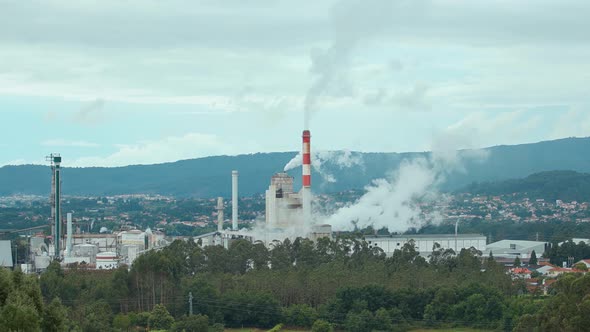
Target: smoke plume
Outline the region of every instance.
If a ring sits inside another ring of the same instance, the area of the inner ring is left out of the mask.
[[[99,122],[103,119],[104,114],[105,100],[99,98],[88,104],[73,114],[72,120],[77,123],[87,125],[93,125]]]
[[[451,172],[464,171],[463,162],[467,159],[479,159],[486,158],[488,154],[466,150],[459,152],[449,149],[434,152],[427,157],[403,161],[398,169],[387,177],[376,180],[365,188],[366,192],[360,199],[338,210],[326,219],[326,223],[331,224],[334,230],[351,230],[356,227],[361,228],[372,226],[376,229],[386,228],[392,232],[402,232],[412,227],[418,228],[428,222],[437,222],[441,219],[439,212],[427,213],[421,208],[422,204],[431,204],[443,198],[437,189]]]
[[[311,53],[311,64],[310,73],[315,77],[306,94],[304,102],[304,129],[309,129],[310,120],[317,107],[319,99],[327,94],[339,96],[352,94],[353,88],[347,79],[351,55],[358,44],[379,34],[386,25],[390,24],[394,1],[383,0],[367,2],[355,0],[351,1],[342,0],[333,7],[331,20],[333,34],[332,41],[326,49],[314,49]]]
[[[324,181],[332,183],[336,182],[337,180],[326,168],[327,165],[336,166],[341,169],[354,167],[355,166],[364,167],[364,159],[360,153],[347,150],[339,151],[323,151],[312,151],[311,158],[312,168],[322,177]],[[292,169],[302,166],[302,156],[300,151],[296,156],[285,165],[284,170],[286,172]]]

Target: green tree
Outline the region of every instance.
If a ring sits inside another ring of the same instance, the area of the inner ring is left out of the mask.
[[[9,295],[13,289],[13,281],[11,272],[8,269],[0,268],[0,307],[1,307],[5,304],[7,299]]]
[[[517,256],[514,261],[513,265],[516,267],[520,267],[521,265],[521,261],[519,257]]]
[[[316,320],[313,324],[312,328],[312,332],[333,332],[333,328],[331,324],[329,322],[319,319],[321,320]]]
[[[154,308],[150,314],[149,319],[149,325],[151,329],[163,329],[165,330],[170,328],[174,322],[174,318],[170,314],[164,305],[158,303]]]
[[[81,329],[85,332],[96,332],[109,331],[111,330],[112,312],[110,305],[104,300],[97,300],[92,302],[78,306],[73,313],[74,318],[79,322]]]
[[[394,328],[391,318],[388,311],[384,308],[381,308],[375,312],[374,319],[374,329],[380,331],[392,331]]]
[[[131,323],[132,325],[137,327],[146,328],[148,327],[150,314],[149,312],[141,312],[135,315],[133,313],[130,318],[131,318]]]
[[[45,332],[58,332],[66,330],[67,316],[67,308],[63,306],[59,298],[54,298],[44,309],[43,314],[43,318],[41,324],[42,330]]]
[[[346,318],[345,326],[347,331],[354,332],[371,332],[373,329],[373,325],[374,317],[372,313],[368,310],[364,310],[359,313],[349,312]]]
[[[178,319],[172,326],[171,331],[174,332],[207,332],[209,328],[209,322],[207,316],[199,315],[193,315],[191,316],[184,316]]]
[[[521,316],[513,330],[515,332],[532,332],[541,331],[538,327],[538,320],[536,316],[534,315],[528,314],[524,314],[526,315]]]
[[[129,315],[121,314],[121,313],[114,316],[113,321],[113,327],[118,330],[121,331],[128,331],[131,326],[131,318]]]
[[[289,307],[285,309],[283,315],[287,326],[306,327],[311,327],[318,317],[317,311],[312,307],[306,304],[297,304]]]
[[[537,259],[536,252],[533,250],[531,253],[529,261],[529,265],[537,265],[538,261]]]
[[[9,295],[4,306],[0,312],[0,326],[2,326],[5,331],[37,331],[40,326],[40,315],[31,299],[19,291],[12,291]]]

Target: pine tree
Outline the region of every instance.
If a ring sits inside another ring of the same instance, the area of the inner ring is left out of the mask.
[[[529,261],[529,265],[537,265],[538,263],[536,253],[533,249],[533,251],[531,253]]]

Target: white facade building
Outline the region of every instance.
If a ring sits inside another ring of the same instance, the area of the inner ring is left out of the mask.
[[[131,245],[137,246],[140,250],[144,250],[146,246],[146,233],[139,230],[131,230],[127,231],[120,232],[118,236],[120,237],[120,242],[122,246]]]
[[[487,245],[486,253],[487,255],[491,252],[494,257],[513,259],[517,258],[528,260],[532,252],[535,251],[536,257],[539,258],[544,254],[547,244],[547,242],[518,240],[502,240]]]
[[[416,249],[422,257],[426,257],[432,253],[435,243],[437,243],[444,249],[452,249],[457,253],[464,249],[468,249],[472,247],[482,252],[486,252],[486,237],[482,235],[472,234],[460,234],[456,236],[454,234],[426,235],[401,235],[364,237],[369,244],[380,248],[385,252],[387,256],[391,256],[395,250],[399,250],[407,243],[413,240]]]
[[[285,228],[302,224],[302,203],[301,194],[293,192],[293,185],[294,179],[286,173],[278,173],[272,176],[270,185],[266,192],[266,226],[269,228]]]

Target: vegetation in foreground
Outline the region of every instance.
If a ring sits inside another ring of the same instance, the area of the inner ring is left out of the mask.
[[[428,260],[421,258],[410,243],[387,259],[379,248],[373,248],[366,241],[340,237],[334,241],[323,239],[315,243],[305,239],[275,243],[269,251],[263,244],[236,240],[229,249],[216,246],[202,248],[191,242],[177,241],[161,251],[153,251],[139,257],[130,269],[123,267],[113,271],[94,271],[77,268],[64,270],[55,262],[38,278],[4,270],[0,271],[0,319],[8,331],[143,331],[147,330],[190,331],[221,331],[225,328],[253,327],[266,330],[295,329],[318,331],[344,330],[349,331],[445,329],[469,328],[483,330],[527,331],[556,329],[581,330],[590,322],[590,305],[586,296],[590,291],[590,276],[572,275],[562,278],[554,288],[554,295],[546,298],[533,294],[527,295],[523,284],[512,281],[503,268],[491,258],[482,259],[476,250],[463,250],[456,255],[451,250],[435,249]],[[194,315],[189,316],[189,296],[192,292]]]

